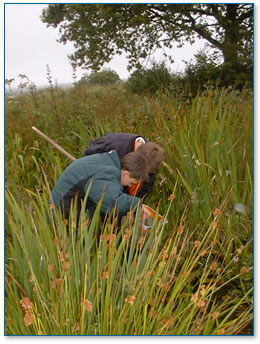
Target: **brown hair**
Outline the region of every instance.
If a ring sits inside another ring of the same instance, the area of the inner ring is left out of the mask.
[[[157,144],[153,142],[150,142],[143,144],[138,147],[136,152],[137,152],[145,156],[149,163],[149,172],[154,173],[158,172],[161,165],[166,156],[165,153],[164,149]]]
[[[149,166],[149,164],[147,158],[143,155],[139,153],[135,152],[130,152],[121,158],[121,168],[130,172],[130,177],[139,180],[144,181],[148,180]]]

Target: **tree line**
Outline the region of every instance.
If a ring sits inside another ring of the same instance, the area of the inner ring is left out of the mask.
[[[190,62],[186,67],[185,73],[193,84],[205,84],[205,76],[208,80],[217,81],[222,86],[232,85],[239,87],[246,84],[253,85],[253,31],[254,4],[237,4],[50,4],[43,10],[41,18],[44,23],[59,30],[59,42],[64,43],[69,41],[74,43],[75,51],[70,57],[71,64],[87,68],[95,72],[101,69],[103,65],[111,60],[113,56],[125,53],[128,59],[128,70],[137,74],[144,71],[144,65],[156,49],[167,48],[164,56],[165,60],[174,63],[174,55],[173,46],[176,42],[180,48],[185,42],[193,43],[199,39],[207,40],[207,49],[197,55],[195,63]]]

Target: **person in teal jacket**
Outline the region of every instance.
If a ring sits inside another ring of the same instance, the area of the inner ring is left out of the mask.
[[[115,150],[107,153],[96,154],[77,159],[66,168],[58,180],[51,193],[52,200],[56,208],[60,208],[65,219],[69,219],[70,208],[72,200],[77,201],[77,212],[78,220],[84,198],[89,186],[90,188],[86,204],[90,217],[92,217],[96,207],[103,194],[104,196],[101,208],[101,214],[108,214],[114,207],[119,217],[125,216],[130,209],[135,207],[141,198],[131,196],[123,192],[124,186],[130,186],[139,183],[148,179],[149,165],[147,158],[142,154],[135,152],[128,153],[121,160]]]

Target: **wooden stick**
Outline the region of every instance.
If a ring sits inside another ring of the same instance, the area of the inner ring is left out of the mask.
[[[37,128],[33,126],[32,128],[35,132],[46,140],[50,143],[57,149],[65,155],[70,159],[73,161],[77,159],[74,157],[66,151],[60,146],[52,140],[38,129]]]

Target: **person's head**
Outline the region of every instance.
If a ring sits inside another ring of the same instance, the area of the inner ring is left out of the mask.
[[[148,179],[149,167],[148,161],[147,160],[145,156],[139,153],[135,152],[131,152],[122,157],[120,161],[121,161],[121,184],[124,186],[130,186],[130,188],[133,184],[137,184]]]
[[[162,163],[165,158],[165,153],[164,149],[157,144],[153,142],[147,142],[149,143],[142,144],[138,147],[136,152],[137,152],[145,156],[149,163],[149,172],[153,173],[157,173]]]

